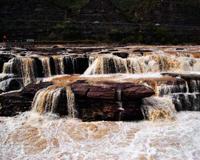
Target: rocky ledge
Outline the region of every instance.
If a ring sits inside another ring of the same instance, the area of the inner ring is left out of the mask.
[[[24,88],[23,88],[19,90],[8,92],[0,94],[0,116],[12,116],[16,115],[21,112],[25,112],[26,111],[31,110],[31,105],[34,97],[37,91],[50,85],[52,84],[49,82],[39,82],[41,83],[34,84],[30,84]]]
[[[89,82],[82,80],[83,81],[78,81],[72,84],[71,87],[75,95],[77,109],[79,118],[86,120],[140,120],[144,118],[141,109],[142,99],[154,95],[154,92],[152,88],[142,85],[131,83],[127,83],[105,82],[101,82],[97,84],[91,84]]]

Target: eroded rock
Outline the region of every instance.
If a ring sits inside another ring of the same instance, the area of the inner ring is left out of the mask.
[[[23,112],[26,111],[31,110],[31,105],[34,97],[37,91],[50,85],[52,84],[48,82],[40,82],[42,83],[34,84],[30,84],[24,88],[20,90],[16,91],[9,92],[1,94],[0,95],[0,116],[13,116],[19,113],[19,112]]]
[[[119,98],[118,96],[119,92],[121,92],[121,96],[120,98],[123,100],[131,100],[139,98],[139,99],[153,95],[154,93],[153,89],[149,87],[143,85],[131,83],[126,83],[106,82],[100,82],[97,84],[91,84],[86,81],[82,80],[83,81],[78,81],[72,84],[72,89],[77,97],[91,99],[99,99],[116,100]]]

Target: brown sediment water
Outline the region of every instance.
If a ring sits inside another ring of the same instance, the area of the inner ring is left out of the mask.
[[[138,160],[143,159],[164,159],[168,160],[175,159],[198,159],[200,154],[199,150],[200,144],[198,140],[200,131],[200,114],[196,112],[183,112],[177,114],[175,120],[171,121],[153,121],[155,122],[145,121],[136,123],[132,122],[83,122],[74,119],[58,118],[51,117],[50,115],[39,115],[35,113],[26,113],[14,118],[5,118],[1,117],[0,130],[1,128],[0,141],[0,151],[2,159],[43,159],[70,159],[74,160],[79,159],[97,159],[101,160],[106,159],[117,159],[121,160],[125,159],[130,160],[134,159]]]
[[[68,54],[31,56],[17,56],[4,64],[3,72],[16,75],[23,79],[24,86],[37,82],[37,78],[43,78],[41,82],[53,82],[52,86],[39,90],[36,94],[32,103],[32,110],[28,112],[22,113],[15,117],[0,117],[0,151],[1,159],[28,159],[32,160],[39,159],[64,159],[75,160],[79,159],[118,160],[168,160],[199,159],[200,153],[200,144],[198,140],[200,131],[200,113],[195,111],[200,111],[200,61],[197,49],[190,47],[181,51],[177,51],[177,48],[161,46],[154,50],[147,50],[131,46],[129,47],[116,47],[116,49],[124,52],[128,52],[128,58],[123,58],[112,53],[105,54],[109,50],[104,50],[82,56]],[[108,115],[108,118],[112,117],[116,122],[110,121],[83,122],[79,118],[79,114],[93,120],[100,120],[104,118]],[[142,121],[123,121],[124,116],[130,117],[140,113],[145,119]],[[143,97],[148,91],[152,91],[151,97]],[[78,89],[72,86],[77,83]],[[134,95],[136,91],[141,97]],[[143,91],[138,92],[139,88]],[[18,66],[19,70],[15,70]]]

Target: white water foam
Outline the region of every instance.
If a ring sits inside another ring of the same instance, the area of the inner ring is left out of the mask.
[[[95,122],[85,123],[72,119],[59,119],[51,115],[42,116],[31,112],[29,112],[13,118],[0,118],[0,159],[5,160],[13,159],[18,160],[35,160],[46,159],[53,160],[57,159],[62,160],[79,160],[77,159],[89,160],[135,160],[200,160],[200,142],[199,138],[200,132],[200,113],[194,112],[186,112],[178,113],[175,121],[159,121],[153,122],[145,121],[137,123],[135,122]]]

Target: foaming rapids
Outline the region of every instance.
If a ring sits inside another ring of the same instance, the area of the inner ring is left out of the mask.
[[[112,55],[101,55],[97,57],[87,70],[86,70],[84,74],[87,75],[99,74],[120,73],[145,73],[150,72],[177,71],[199,71],[200,69],[200,60],[198,59],[191,58],[187,57],[177,57],[168,55],[160,54],[151,54],[153,55],[149,55],[140,57],[132,57],[125,59]]]
[[[61,118],[52,117],[31,112],[29,112],[13,118],[0,118],[1,123],[0,124],[0,154],[2,159],[18,159],[22,160],[31,159],[70,159],[74,160],[79,159],[97,159],[101,160],[108,159],[116,159],[121,160],[128,159],[164,159],[168,160],[175,159],[199,159],[200,151],[199,152],[200,144],[199,138],[200,128],[200,113],[194,112],[186,112],[178,113],[175,121],[158,121],[154,122],[146,121],[136,123],[124,122],[91,122],[87,123],[72,119]]]
[[[175,107],[172,101],[171,97],[163,97],[165,98],[157,97],[149,97],[151,98],[146,98],[143,100],[142,109],[145,117],[149,120],[154,121],[159,119],[172,120],[175,118],[176,112]]]

